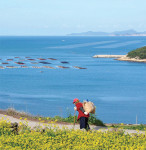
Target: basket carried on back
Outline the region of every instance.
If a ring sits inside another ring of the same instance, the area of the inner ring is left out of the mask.
[[[95,106],[91,101],[84,101],[83,104],[83,109],[86,111],[84,112],[95,114],[96,107]]]

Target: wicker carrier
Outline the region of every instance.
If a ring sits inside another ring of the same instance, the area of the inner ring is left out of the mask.
[[[84,101],[83,104],[83,108],[86,112],[90,113],[95,114],[95,110],[96,108],[94,104],[90,101]]]

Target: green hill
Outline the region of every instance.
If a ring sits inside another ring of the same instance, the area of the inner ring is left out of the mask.
[[[130,52],[129,52],[127,56],[131,58],[145,59],[146,59],[146,46],[139,48]]]

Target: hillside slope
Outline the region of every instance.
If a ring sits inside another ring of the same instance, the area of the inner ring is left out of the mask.
[[[127,56],[130,58],[135,58],[142,59],[146,59],[146,46],[139,48],[130,52],[129,52]]]

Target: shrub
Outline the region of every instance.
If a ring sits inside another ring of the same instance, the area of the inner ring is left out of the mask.
[[[146,46],[139,48],[130,52],[129,52],[127,56],[131,58],[137,58],[135,57],[142,59],[146,59]]]
[[[105,126],[103,122],[101,120],[97,119],[96,115],[92,114],[90,114],[89,120],[89,124],[97,125],[98,126]]]

